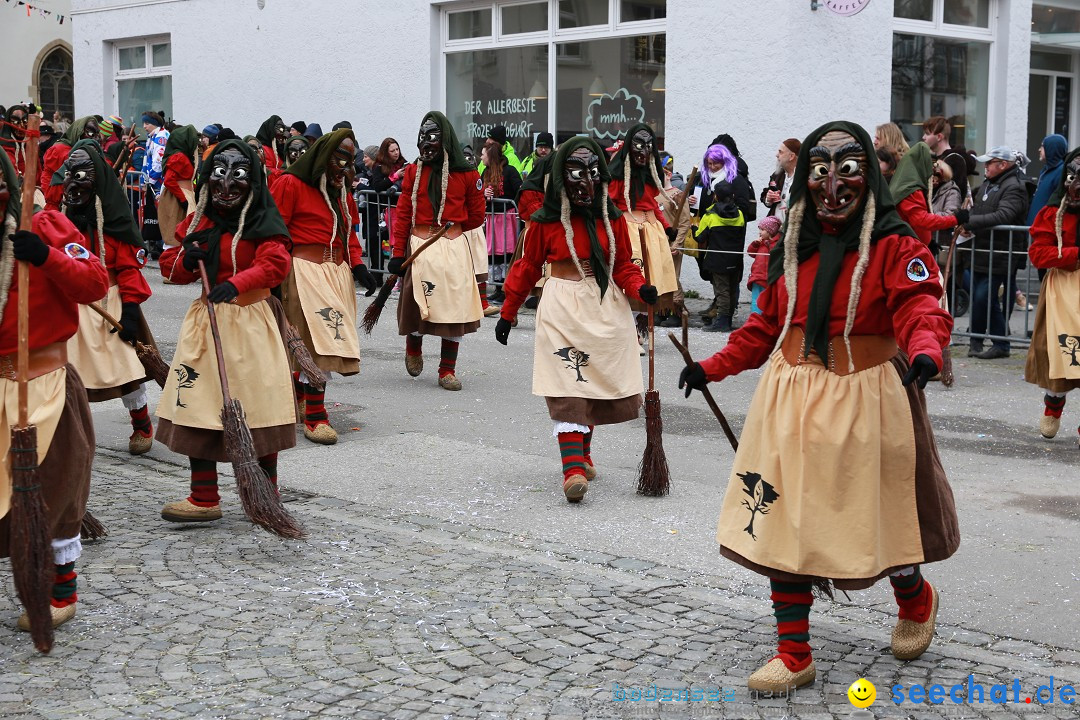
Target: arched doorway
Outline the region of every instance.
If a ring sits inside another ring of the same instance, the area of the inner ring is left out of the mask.
[[[74,111],[73,78],[73,64],[71,51],[62,46],[58,46],[49,52],[40,63],[36,79],[40,104],[46,113],[44,117],[51,118],[53,112],[57,110],[66,117],[72,118]]]

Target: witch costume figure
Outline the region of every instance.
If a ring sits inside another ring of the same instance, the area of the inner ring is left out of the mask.
[[[642,404],[643,383],[628,297],[651,305],[657,301],[657,288],[646,284],[640,268],[632,262],[626,222],[609,198],[606,186],[611,180],[601,149],[592,139],[575,137],[561,146],[552,163],[543,206],[532,214],[523,257],[514,264],[505,285],[506,300],[496,327],[496,339],[505,345],[516,314],[548,264],[550,275],[537,308],[532,392],[545,398],[562,458],[564,495],[570,503],[580,503],[597,472],[590,453],[594,426],[636,420]]]
[[[278,452],[296,445],[295,411],[289,365],[284,342],[284,309],[269,291],[283,282],[289,272],[288,231],[268,191],[262,163],[250,147],[238,139],[228,139],[216,145],[200,169],[195,211],[176,228],[183,244],[166,249],[161,258],[161,272],[175,284],[201,283],[198,262],[203,260],[211,288],[209,295],[194,298],[184,318],[169,374],[158,405],[158,440],[175,452],[189,457],[191,472],[189,497],[163,505],[161,518],[173,522],[206,522],[222,518],[216,463],[229,461],[221,417],[223,398],[206,300],[214,303],[231,396],[242,403],[260,467],[276,486]]]
[[[633,250],[633,260],[641,267],[643,258],[639,231],[643,231],[649,258],[649,276],[660,294],[656,310],[673,310],[678,283],[670,247],[676,238],[676,230],[670,226],[657,200],[660,195],[673,202],[664,189],[662,163],[656,143],[655,132],[647,124],[639,123],[628,129],[625,141],[611,159],[609,165],[613,170],[613,178],[607,190],[618,208],[624,213]],[[632,304],[635,311],[641,312],[645,310],[641,304]],[[640,333],[643,316],[639,315],[638,321]]]
[[[131,419],[132,431],[127,448],[132,455],[144,454],[152,448],[153,432],[145,386],[148,376],[131,343],[135,341],[154,348],[155,342],[140,307],[151,295],[151,290],[141,271],[148,255],[139,230],[134,220],[124,191],[95,140],[80,140],[73,147],[61,170],[64,177],[62,201],[65,215],[82,232],[82,244],[99,259],[109,278],[108,292],[91,303],[119,321],[122,328],[119,332],[87,303],[79,307],[79,332],[67,342],[69,362],[77,368],[92,403],[120,398]]]
[[[297,329],[317,366],[328,378],[331,371],[346,376],[358,375],[360,353],[354,280],[373,293],[377,283],[362,260],[363,251],[355,229],[359,223],[358,209],[349,188],[356,150],[355,139],[351,130],[343,128],[322,137],[280,176],[270,189],[292,240],[292,268],[283,289],[284,304],[289,320]],[[294,360],[294,377],[296,401],[303,413],[304,435],[311,442],[328,445],[336,444],[338,436],[325,411],[325,388],[311,382]]]
[[[47,150],[43,156],[39,183],[46,201],[45,209],[60,210],[60,205],[63,198],[63,173],[59,172],[72,150],[75,144],[84,139],[100,141],[100,128],[96,117],[88,116],[79,119],[70,125],[62,137]]]
[[[1034,330],[1026,361],[1025,380],[1044,389],[1044,411],[1039,424],[1041,436],[1053,439],[1059,431],[1067,393],[1080,386],[1080,258],[1078,244],[1080,236],[1080,149],[1075,149],[1066,157],[1061,180],[1046,206],[1037,214],[1030,230],[1032,241],[1027,252],[1034,266],[1046,271],[1040,290]]]
[[[450,121],[441,112],[431,111],[423,118],[418,135],[419,158],[405,168],[401,193],[394,216],[393,237],[393,256],[387,266],[389,273],[404,277],[397,313],[399,335],[406,336],[406,370],[411,377],[419,376],[423,370],[422,342],[425,335],[436,335],[442,340],[437,383],[446,390],[458,391],[463,386],[456,372],[458,349],[463,336],[476,331],[484,314],[477,286],[477,275],[485,273],[474,258],[473,246],[464,233],[482,225],[485,218],[485,204],[480,176],[465,157]],[[445,223],[453,224],[438,241],[423,252],[405,270],[401,270],[406,257],[442,228]]]
[[[12,533],[13,492],[39,492],[44,503],[55,570],[49,611],[53,628],[75,617],[77,597],[75,562],[81,554],[80,531],[88,497],[95,446],[93,423],[83,384],[76,369],[67,361],[67,342],[79,329],[79,304],[100,300],[108,290],[108,275],[101,262],[82,246],[83,236],[62,213],[47,210],[34,214],[32,228],[15,231],[21,208],[18,179],[8,156],[0,153],[0,559],[27,551]],[[28,419],[37,429],[37,487],[13,487],[10,447],[11,429],[18,421],[17,340],[19,292],[16,261],[30,262]],[[31,631],[30,617],[25,613],[18,619],[18,629]]]
[[[175,229],[181,220],[194,212],[195,206],[193,180],[200,150],[198,146],[199,131],[191,124],[173,129],[165,145],[164,158],[163,190],[158,201],[158,218],[164,246],[176,245]]]
[[[831,122],[814,131],[802,145],[791,188],[791,206],[784,241],[771,253],[767,288],[759,298],[759,308],[716,355],[684,369],[678,384],[690,390],[766,364],[749,409],[719,519],[718,538],[723,556],[770,578],[779,638],[778,653],[748,678],[749,689],[782,694],[813,681],[817,675],[808,639],[813,584],[847,590],[867,588],[888,575],[900,611],[890,645],[896,659],[916,659],[932,642],[940,593],[922,578],[921,565],[951,557],[960,539],[953,497],[937,452],[921,389],[941,366],[943,346],[949,341],[953,319],[938,305],[942,290],[931,253],[898,216],[864,128],[849,122]]]

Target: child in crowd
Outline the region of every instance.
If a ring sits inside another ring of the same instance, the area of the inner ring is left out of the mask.
[[[750,243],[747,249],[747,253],[753,260],[747,285],[752,294],[751,305],[751,313],[761,313],[757,301],[759,296],[765,289],[767,281],[769,254],[781,238],[781,222],[776,216],[770,216],[758,221],[759,238]]]
[[[742,276],[744,264],[744,247],[746,222],[742,212],[737,206],[732,185],[725,180],[718,180],[711,186],[714,202],[703,215],[695,232],[695,237],[700,247],[708,251],[699,255],[702,277],[712,282],[716,300],[717,314],[712,324],[703,329],[708,332],[731,332],[738,295],[738,285]]]

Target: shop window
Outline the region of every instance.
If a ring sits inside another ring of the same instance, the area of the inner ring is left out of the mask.
[[[1032,32],[1042,34],[1071,33],[1080,33],[1080,11],[1057,7],[1050,7],[1042,5],[1034,5],[1032,12]]]
[[[548,45],[544,45],[454,53],[446,55],[446,100],[447,114],[463,142],[470,142],[479,155],[479,145],[493,126],[501,125],[507,128],[509,140],[522,159],[531,152],[536,134],[547,131],[548,105]]]
[[[492,33],[492,12],[491,8],[448,13],[448,20],[449,40],[463,40],[490,37]]]
[[[501,31],[503,35],[537,32],[545,32],[548,28],[548,2],[544,2],[505,6],[501,9],[502,17]]]
[[[127,40],[123,45],[115,45],[116,89],[116,102],[119,115],[129,122],[132,117],[137,120],[147,110],[164,111],[166,120],[170,119],[172,114],[171,61],[171,42],[159,37],[134,43]]]
[[[621,0],[620,7],[620,22],[630,22],[662,19],[666,17],[666,0]]]
[[[1030,68],[1033,70],[1043,70],[1061,72],[1071,72],[1072,68],[1072,56],[1066,53],[1050,52],[1036,50],[1032,50],[1031,55]]]
[[[607,25],[609,21],[609,0],[559,0],[559,29],[568,29],[592,26]]]
[[[928,117],[938,115],[947,117],[953,126],[952,143],[982,152],[986,148],[987,88],[989,84],[989,44],[897,33],[893,40],[892,95],[891,117],[901,126],[910,143],[921,139],[921,124]]]

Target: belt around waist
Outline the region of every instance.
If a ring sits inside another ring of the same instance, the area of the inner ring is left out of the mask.
[[[580,273],[572,260],[568,259],[553,261],[548,264],[550,277],[574,281],[579,281],[583,279]],[[585,277],[594,277],[589,260],[580,260],[581,268],[585,273]]]
[[[28,379],[33,379],[44,375],[63,367],[67,364],[67,342],[59,342],[29,351]],[[0,355],[0,378],[11,380],[17,380],[17,353]]]
[[[411,234],[425,240],[439,232],[442,226],[434,225],[427,225],[419,226],[420,225],[411,227]],[[462,226],[458,223],[453,223],[443,237],[452,239],[460,236],[463,232]]]
[[[322,263],[331,262],[338,264],[344,262],[343,249],[339,246],[335,246],[332,250],[329,245],[303,244],[293,245],[292,254],[293,257],[316,263]]]
[[[627,219],[629,221],[640,224],[644,224],[652,222],[659,222],[654,211],[650,210],[644,210],[640,211],[632,211],[624,213],[624,215]]]
[[[848,337],[851,347],[851,364],[843,337],[832,337],[829,342],[829,358],[824,362],[815,351],[811,350],[809,356],[803,356],[802,351],[805,337],[803,329],[791,326],[781,345],[781,352],[786,361],[792,366],[803,365],[816,365],[824,367],[838,376],[844,376],[874,367],[889,361],[898,353],[898,347],[894,338],[890,336],[870,335],[856,335]]]
[[[229,303],[243,307],[248,306],[269,298],[271,294],[269,289],[265,288],[257,288],[259,289],[250,290],[240,294]]]

